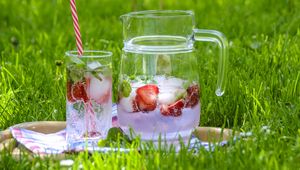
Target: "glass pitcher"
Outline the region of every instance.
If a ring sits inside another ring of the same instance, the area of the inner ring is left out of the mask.
[[[172,10],[155,10],[153,11],[142,11],[129,13],[121,16],[123,24],[123,29],[124,47],[122,51],[121,64],[119,80],[118,99],[117,103],[119,124],[125,133],[132,135],[139,135],[142,140],[146,140],[157,141],[161,139],[168,141],[176,141],[180,138],[187,142],[195,127],[199,126],[201,107],[199,78],[205,78],[205,76],[199,76],[198,69],[197,56],[195,55],[193,46],[195,41],[205,41],[214,42],[220,47],[216,96],[222,96],[224,92],[224,80],[226,68],[227,50],[227,41],[224,35],[220,32],[212,30],[199,29],[195,29],[194,13],[192,11]]]

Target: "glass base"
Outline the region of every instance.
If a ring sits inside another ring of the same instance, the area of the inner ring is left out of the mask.
[[[69,151],[76,150],[76,151],[81,149],[90,148],[94,148],[98,147],[98,143],[101,138],[85,138],[87,139],[71,140],[67,141],[67,147]]]
[[[131,138],[140,137],[141,140],[147,142],[151,142],[155,145],[159,145],[164,144],[167,146],[174,145],[174,146],[178,146],[182,143],[184,143],[186,145],[187,145],[191,137],[192,133],[194,129],[191,129],[183,131],[178,132],[162,133],[154,133],[136,132],[131,132],[131,130],[130,129],[125,127],[121,127],[125,134],[127,135]]]

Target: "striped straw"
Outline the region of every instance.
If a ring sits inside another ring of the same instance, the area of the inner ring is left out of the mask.
[[[75,0],[70,0],[70,3],[72,15],[74,30],[76,38],[76,43],[77,49],[79,56],[82,56],[83,52],[83,50],[81,38],[80,29],[78,19],[76,7]]]

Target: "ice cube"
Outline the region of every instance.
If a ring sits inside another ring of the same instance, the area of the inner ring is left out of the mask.
[[[155,75],[154,80],[159,84],[165,80],[167,78],[164,76],[156,76]]]
[[[158,96],[158,101],[160,104],[164,104],[168,105],[174,103],[176,100],[176,95],[173,93],[160,93]]]
[[[160,92],[162,93],[159,93],[158,98],[158,102],[161,104],[165,104],[167,105],[175,103],[176,101],[184,97],[185,90],[184,89],[176,88],[171,88],[167,89],[162,89]]]
[[[172,77],[170,78],[169,78],[165,80],[164,81],[163,85],[167,86],[176,87],[182,87],[184,83],[184,80],[178,78]]]
[[[98,100],[102,97],[103,97],[108,93],[110,92],[111,88],[111,82],[108,78],[107,80],[103,75],[99,76],[101,75],[98,76],[102,78],[102,80],[100,80],[97,78],[92,76],[90,81],[90,85],[89,92],[91,98],[97,101]]]
[[[87,65],[87,66],[90,70],[94,70],[102,66],[101,63],[100,63],[97,61],[92,61],[94,62],[89,62]]]
[[[135,91],[131,91],[130,95],[127,97],[122,97],[119,102],[119,104],[124,111],[129,112],[134,112],[136,111],[135,100],[136,93]]]

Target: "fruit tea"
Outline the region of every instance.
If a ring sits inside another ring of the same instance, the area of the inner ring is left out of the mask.
[[[98,53],[94,52],[96,56],[82,56],[79,58],[70,54],[67,58],[67,82],[66,109],[67,129],[67,142],[71,144],[88,140],[95,143],[100,139],[105,138],[112,122],[111,109],[112,111],[112,102],[111,98],[112,90],[111,91],[112,84],[111,65],[103,61],[108,59],[102,56],[98,56]]]
[[[200,117],[200,99],[199,95],[200,91],[199,86],[196,82],[193,82],[170,76],[162,76],[156,75],[150,80],[146,80],[142,77],[138,77],[133,79],[123,79],[120,88],[118,106],[118,114],[120,127],[128,134],[131,134],[130,129],[133,129],[133,134],[140,135],[142,140],[152,140],[154,141],[159,139],[159,137],[168,141],[177,140],[179,136],[186,140],[186,139],[190,137],[192,130],[198,125]]]

